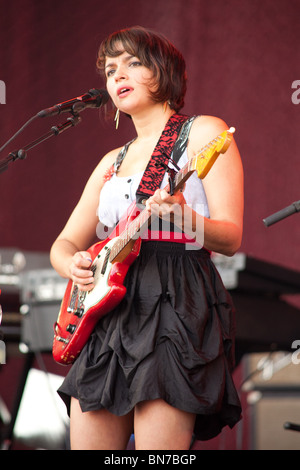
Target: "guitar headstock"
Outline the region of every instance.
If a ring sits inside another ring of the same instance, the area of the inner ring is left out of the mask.
[[[196,170],[198,178],[203,179],[207,174],[216,160],[219,155],[225,153],[230,146],[235,128],[231,127],[230,129],[225,131],[221,134],[211,141],[204,147],[201,150],[194,158],[194,170]]]

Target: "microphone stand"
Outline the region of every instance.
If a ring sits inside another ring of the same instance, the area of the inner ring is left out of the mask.
[[[0,163],[0,173],[1,173],[8,169],[9,163],[13,162],[19,159],[24,160],[27,155],[27,151],[53,136],[57,136],[66,130],[76,125],[82,121],[78,113],[73,113],[73,115],[67,119],[67,121],[63,123],[56,126],[52,126],[50,131],[40,137],[34,141],[30,143],[23,148],[16,151],[12,152],[4,159]]]
[[[81,122],[81,118],[77,113],[73,112],[71,116],[63,123],[51,127],[50,131],[38,138],[21,149],[10,153],[7,157],[0,162],[0,173],[4,172],[8,167],[9,163],[13,162],[19,159],[25,159],[27,155],[27,151],[53,136],[59,135],[66,130],[76,125]],[[34,358],[34,352],[29,352],[26,359],[25,369],[22,374],[20,383],[18,389],[17,396],[13,411],[12,416],[7,428],[1,433],[0,440],[0,450],[7,450],[11,449],[14,428],[26,381],[28,373],[32,365]]]
[[[274,224],[287,217],[297,212],[300,212],[300,200],[299,200],[284,208],[264,219],[263,220],[264,223],[266,227],[267,227]],[[289,430],[293,431],[300,432],[300,425],[295,423],[290,422],[286,422],[283,426],[285,430]]]
[[[286,207],[275,213],[264,219],[263,220],[264,223],[266,227],[267,227],[278,222],[283,219],[297,212],[300,212],[300,200],[299,200]]]

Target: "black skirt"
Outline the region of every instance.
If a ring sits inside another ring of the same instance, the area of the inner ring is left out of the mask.
[[[104,408],[119,416],[129,413],[139,401],[161,398],[174,407],[197,414],[194,435],[198,440],[208,440],[219,434],[225,425],[232,427],[241,419],[241,406],[231,375],[234,365],[235,314],[230,295],[226,290],[207,250],[188,249],[184,243],[143,241],[140,254],[129,270],[125,280],[127,294],[119,306],[99,321],[88,342],[71,368],[58,392],[69,409],[71,396],[78,398],[83,412]]]

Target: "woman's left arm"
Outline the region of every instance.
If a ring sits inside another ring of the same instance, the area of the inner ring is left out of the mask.
[[[243,224],[244,200],[244,182],[243,169],[240,154],[235,141],[234,137],[227,151],[219,156],[209,172],[203,180],[203,184],[205,191],[208,203],[210,218],[204,218],[204,247],[208,249],[231,257],[239,248],[242,240]],[[199,143],[202,149],[203,139],[204,145],[228,128],[225,122],[220,119],[209,116],[204,116],[195,122],[196,126],[191,131],[191,151],[195,152],[199,151]]]
[[[171,197],[165,190],[157,190],[153,196],[148,199],[146,206],[149,210],[156,210],[158,215],[165,218],[172,214],[175,223],[181,226],[185,233],[198,241],[201,240],[204,247],[208,250],[231,256],[238,250],[241,244],[243,227],[244,194],[243,171],[240,155],[234,139],[226,153],[220,155],[203,181],[210,214],[209,218],[204,217],[196,212],[187,205],[182,192],[178,192]],[[209,116],[201,116],[195,120],[191,130],[188,148],[189,159],[197,154],[205,145],[228,128],[223,120]]]

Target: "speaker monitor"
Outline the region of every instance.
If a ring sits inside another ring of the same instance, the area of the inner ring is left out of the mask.
[[[36,270],[26,272],[22,277],[22,289],[21,298],[22,302],[21,311],[23,314],[21,325],[21,340],[28,348],[31,352],[41,351],[46,352],[52,350],[52,345],[54,333],[53,326],[57,319],[61,303],[67,283],[67,281],[63,279],[52,269]]]
[[[292,354],[285,352],[278,352],[270,354],[248,354],[246,360],[246,377],[249,376],[249,380],[243,390],[247,390],[247,410],[244,410],[244,415],[248,416],[250,421],[251,447],[254,450],[300,450],[300,432],[290,430],[285,427],[286,423],[291,423],[300,424],[300,364],[296,364],[292,362]]]

